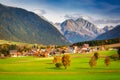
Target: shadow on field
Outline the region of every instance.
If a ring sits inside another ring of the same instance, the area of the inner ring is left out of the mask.
[[[63,70],[63,68],[59,68],[53,67],[49,68],[51,67],[48,68],[48,67],[45,69],[50,69],[59,70]]]
[[[6,71],[4,69],[0,68],[0,72]]]
[[[98,70],[106,70],[106,68],[100,68],[92,67],[94,68],[89,67],[85,68],[81,67],[76,67],[76,69],[88,70],[93,70],[91,69]]]
[[[52,63],[45,63],[48,64],[54,64]]]
[[[75,69],[91,69],[89,68],[84,68],[78,67]]]
[[[80,62],[80,64],[85,63],[89,63],[87,62]]]

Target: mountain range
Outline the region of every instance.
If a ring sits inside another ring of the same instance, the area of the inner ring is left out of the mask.
[[[57,27],[56,28],[61,32],[61,34],[65,36],[69,42],[74,43],[87,41],[92,40],[102,40],[107,39],[120,38],[120,33],[119,35],[120,29],[120,25],[114,26],[104,26],[106,27],[99,29],[101,28],[97,28],[97,26],[96,26],[92,23],[82,18],[79,18],[75,20],[71,19],[65,20],[64,22],[60,23],[53,24]]]
[[[51,44],[60,45],[64,45],[69,44],[69,43],[65,37],[50,23],[34,13],[20,8],[12,7],[7,6],[0,4],[0,39],[5,40],[17,41],[22,42],[33,43],[37,43],[47,45]]]
[[[95,40],[103,40],[116,38],[120,38],[120,25],[117,25],[117,26],[110,30],[96,37]]]
[[[111,26],[106,26],[102,29],[106,32],[113,29],[115,27]]]
[[[119,35],[120,29],[120,25],[116,26],[117,27],[110,26],[106,26],[102,29],[98,28],[92,23],[82,18],[79,18],[75,20],[71,19],[68,19],[61,23],[57,23],[53,25],[53,23],[51,23],[43,17],[41,17],[34,13],[23,9],[21,8],[11,7],[0,4],[0,39],[5,40],[15,41],[22,42],[33,43],[37,43],[47,45],[53,44],[56,45],[64,45],[72,43],[81,42],[92,40],[99,40],[116,38],[120,37],[120,33]]]
[[[54,25],[58,26],[59,29],[57,30],[61,30],[60,31],[67,39],[69,41],[72,43],[80,42],[85,41],[91,40],[98,36],[99,35],[105,32],[103,29],[100,29],[95,26],[95,25],[88,21],[82,18],[79,18],[75,20],[71,19],[69,19],[60,24],[58,24],[58,23]]]

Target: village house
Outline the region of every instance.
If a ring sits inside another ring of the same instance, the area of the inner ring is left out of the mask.
[[[18,54],[17,50],[10,50],[10,53],[11,57],[17,57],[18,55]]]
[[[83,44],[81,51],[83,53],[88,53],[90,51],[89,44]]]
[[[0,54],[0,58],[5,58],[5,55],[4,54]]]

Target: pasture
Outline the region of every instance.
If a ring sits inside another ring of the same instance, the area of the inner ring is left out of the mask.
[[[113,54],[117,54],[117,51],[113,50],[109,51],[103,51],[97,52],[100,54],[100,58],[98,59],[97,64],[96,66],[92,68],[89,66],[89,62],[91,57],[93,54],[71,54],[71,65],[66,69],[64,69],[64,67],[59,68],[61,69],[56,68],[54,64],[52,63],[53,59],[53,57],[43,58],[35,57],[31,56],[23,57],[17,57],[2,59],[0,59],[0,80],[119,80],[120,78],[120,60],[115,61],[111,59],[111,62],[109,66],[107,67],[104,62],[105,56],[109,56]]]

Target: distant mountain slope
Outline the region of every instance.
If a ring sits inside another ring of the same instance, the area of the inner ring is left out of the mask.
[[[115,27],[111,26],[106,26],[102,29],[106,32],[113,29]]]
[[[62,35],[61,27],[60,25],[62,24],[60,23],[54,23],[56,24],[53,24],[59,31]]]
[[[17,8],[5,6],[1,4],[0,5],[0,39],[10,40],[15,41],[25,42],[32,43],[38,43],[47,45],[51,44],[62,45],[68,44],[68,42],[64,36],[62,35],[61,34],[54,26],[37,15],[33,13],[20,8]]]
[[[111,30],[106,32],[102,34],[97,37],[96,36],[96,40],[100,40],[109,39],[116,38],[120,38],[120,25],[117,25],[116,27]]]
[[[80,42],[85,41],[92,40],[93,39],[100,34],[104,32],[103,30],[98,28],[93,24],[88,21],[83,19],[84,18],[78,18],[77,20],[69,19],[65,21],[61,24],[61,31],[64,36],[72,43]]]

